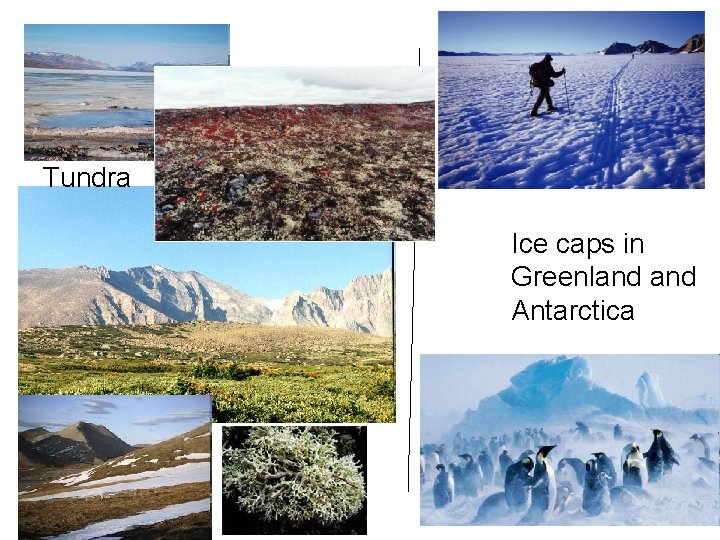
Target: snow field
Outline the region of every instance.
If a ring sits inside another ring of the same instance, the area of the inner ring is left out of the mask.
[[[210,462],[203,462],[189,463],[173,467],[119,476],[114,476],[84,483],[84,489],[34,497],[22,498],[23,502],[35,501],[59,498],[84,497],[98,496],[130,490],[147,489],[168,486],[173,486],[185,483],[203,482],[210,481]]]
[[[555,69],[567,68],[566,78],[557,78],[551,92],[555,105],[566,109],[534,119],[528,115],[540,90],[535,88],[530,98],[528,66],[540,58],[529,56],[479,57],[439,57],[439,188],[704,188],[704,135],[705,127],[704,55],[636,54],[634,60],[628,55],[590,55],[558,57],[552,62]]]
[[[84,528],[53,537],[53,540],[89,540],[128,530],[134,527],[148,525],[192,514],[210,510],[210,498],[173,505],[160,509],[148,511],[132,516],[95,523]]]

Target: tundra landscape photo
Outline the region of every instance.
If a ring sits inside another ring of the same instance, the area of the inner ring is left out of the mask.
[[[420,516],[421,525],[580,525],[717,526],[720,519],[720,492],[718,481],[720,410],[720,355],[638,355],[569,356],[533,355],[429,355],[421,357]]]
[[[615,189],[705,188],[705,25],[704,12],[439,12],[438,91],[438,184],[440,188]],[[539,35],[536,28],[554,29]]]
[[[19,538],[71,538],[77,540],[101,538],[174,538],[191,540],[211,537],[210,493],[210,463],[211,449],[210,398],[206,396],[19,396],[18,457]]]
[[[25,111],[25,160],[153,160],[153,69],[159,65],[229,65],[229,25],[87,25],[34,25],[25,25],[24,81]]]
[[[213,396],[213,419],[218,422],[393,422],[395,417],[394,329],[393,311],[394,288],[392,243],[296,243],[192,244],[154,242],[142,217],[152,206],[153,188],[124,188],[114,193],[93,190],[59,191],[43,188],[20,189],[20,256],[18,310],[19,393],[24,394],[168,394]],[[125,223],[123,234],[108,238],[105,233],[120,219]],[[81,238],[72,235],[78,225],[90,231]],[[50,224],[53,235],[34,234]]]
[[[435,138],[435,70],[427,67],[363,68],[171,68],[156,69],[156,236],[157,240],[432,240],[434,236]]]

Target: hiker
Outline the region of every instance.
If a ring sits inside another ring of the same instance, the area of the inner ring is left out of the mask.
[[[553,60],[550,54],[546,54],[542,61],[536,63],[531,66],[532,85],[540,89],[540,93],[530,115],[536,117],[540,116],[538,110],[543,101],[546,100],[548,105],[547,110],[552,111],[557,109],[553,104],[550,94],[550,88],[555,85],[551,78],[556,78],[565,74],[565,68],[558,72],[554,70],[551,64]]]

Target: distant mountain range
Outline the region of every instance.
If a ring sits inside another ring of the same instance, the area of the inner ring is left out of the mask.
[[[154,63],[142,62],[137,62],[131,65],[114,67],[106,63],[70,54],[54,52],[26,52],[24,55],[24,67],[31,68],[58,69],[81,70],[101,70],[120,71],[143,72],[153,72],[155,66],[194,65],[221,65],[219,64],[199,64],[158,62]]]
[[[695,34],[688,39],[682,46],[675,48],[663,43],[651,40],[647,40],[641,44],[636,46],[627,43],[615,42],[608,47],[599,52],[600,54],[607,55],[645,53],[661,54],[664,53],[689,53],[704,52],[704,34]]]
[[[157,265],[119,271],[83,266],[58,269],[32,269],[19,271],[18,321],[20,328],[42,326],[124,324],[152,324],[191,321],[241,322],[283,326],[321,326],[344,329],[390,337],[393,331],[393,297],[391,268],[380,274],[357,276],[342,291],[322,287],[309,293],[291,292],[280,302],[259,299],[193,271],[176,272]]]
[[[704,39],[704,33],[691,36],[684,44],[677,48],[674,48],[666,44],[652,40],[647,40],[639,45],[633,45],[621,42],[615,42],[603,50],[599,51],[599,54],[607,55],[643,53],[651,53],[655,54],[666,53],[690,53],[705,52]],[[565,56],[560,52],[491,53],[474,51],[468,52],[457,52],[440,50],[437,56],[475,56],[479,57],[488,56],[542,56],[549,54],[554,57],[559,56]]]
[[[475,52],[477,51],[467,52],[438,51],[438,56],[543,56],[548,53],[552,56],[564,56],[564,54],[560,52],[534,52],[512,53],[497,53]]]

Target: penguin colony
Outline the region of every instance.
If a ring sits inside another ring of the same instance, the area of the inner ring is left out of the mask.
[[[630,508],[639,507],[653,500],[653,484],[662,485],[664,478],[672,474],[674,468],[680,466],[680,459],[661,429],[652,429],[652,442],[645,452],[637,442],[629,442],[620,450],[618,468],[612,456],[600,449],[582,458],[573,456],[569,446],[573,439],[605,445],[605,438],[594,433],[588,425],[580,421],[564,436],[547,434],[543,429],[527,428],[509,435],[465,438],[461,433],[456,434],[450,449],[445,445],[424,445],[421,451],[421,483],[432,482],[434,508],[440,509],[452,504],[460,496],[478,498],[479,506],[473,524],[491,523],[500,519],[504,524],[515,515],[518,524],[528,525],[546,523],[563,514],[573,514],[594,517],[613,511],[614,507]],[[696,482],[705,482],[704,475],[717,475],[716,481],[720,481],[720,471],[716,462],[711,459],[710,435],[693,434],[684,448],[695,466],[692,471],[684,470],[682,474],[698,475]],[[626,441],[621,425],[615,425],[612,434],[613,441]],[[561,444],[567,456],[561,458],[550,455]],[[513,453],[525,448],[516,458]],[[495,489],[483,492],[490,485]]]

